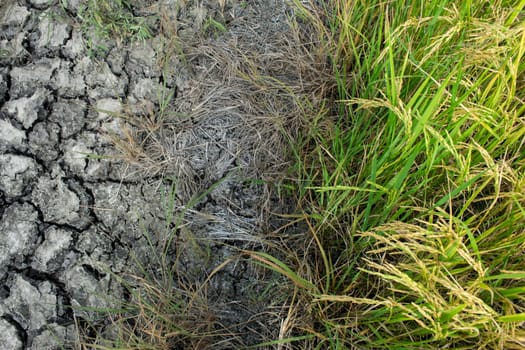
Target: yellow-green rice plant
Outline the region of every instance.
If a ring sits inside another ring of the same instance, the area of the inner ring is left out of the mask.
[[[516,349],[525,347],[524,321],[525,175],[525,44],[524,1],[493,1],[471,0],[458,3],[448,0],[424,1],[370,1],[332,0],[319,5],[296,2],[302,16],[314,24],[332,62],[337,89],[336,116],[324,115],[335,121],[329,130],[312,127],[296,150],[300,204],[309,222],[313,248],[305,251],[305,261],[313,267],[296,271],[267,258],[268,266],[289,276],[311,303],[310,315],[317,315],[307,332],[314,335],[318,342],[309,341],[308,346],[318,348],[434,349],[438,348],[471,349]]]

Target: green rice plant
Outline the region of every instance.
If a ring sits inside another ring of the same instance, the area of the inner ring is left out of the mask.
[[[314,315],[307,333],[315,335],[317,341],[307,343],[313,348],[433,349],[437,348],[516,349],[525,347],[524,281],[525,201],[525,63],[523,59],[525,48],[524,1],[467,1],[458,3],[447,0],[423,1],[367,1],[334,0],[319,4],[295,1],[300,17],[313,24],[323,48],[333,64],[335,86],[334,117],[327,113],[304,132],[295,148],[297,179],[296,185],[313,244],[306,244],[304,261],[280,262],[265,256],[263,261],[268,267],[289,277],[310,304],[307,315]]]
[[[311,188],[318,191],[320,202],[336,217],[357,206],[362,208],[359,230],[363,231],[388,219],[403,218],[407,206],[426,206],[444,196],[448,189],[442,186],[451,170],[458,174],[457,184],[467,182],[472,174],[470,164],[481,162],[482,154],[466,143],[471,141],[472,135],[476,130],[476,142],[481,145],[496,135],[491,144],[496,158],[506,151],[510,140],[498,132],[519,121],[516,117],[519,99],[507,98],[505,88],[508,76],[501,76],[502,62],[491,64],[499,68],[489,67],[468,71],[470,55],[468,46],[450,53],[440,53],[436,43],[429,48],[424,40],[421,49],[410,48],[414,26],[426,37],[433,31],[449,33],[449,22],[465,22],[469,19],[455,18],[451,15],[442,17],[442,29],[437,19],[423,18],[402,23],[391,23],[385,16],[382,30],[377,30],[379,38],[372,37],[376,42],[372,53],[377,55],[358,71],[361,76],[359,80],[369,81],[365,91],[349,92],[342,98],[347,107],[341,121],[328,135],[317,135],[319,147],[315,156],[332,162],[321,168],[324,172],[322,186]],[[489,93],[494,84],[499,84],[500,98],[493,106],[504,107],[499,102],[504,101],[511,109],[499,123],[493,118],[501,112],[475,102],[478,98]],[[520,62],[520,31],[516,29],[507,33],[516,50],[515,62]],[[470,34],[473,41],[480,28],[463,28],[464,33],[455,38]],[[386,16],[393,10],[387,7],[375,9]],[[520,128],[512,140],[520,139],[524,132]],[[495,42],[487,41],[485,49],[490,52]],[[438,59],[431,61],[428,52],[431,48]],[[448,65],[439,58],[448,54]],[[403,17],[398,14],[389,14],[398,21]],[[479,53],[484,49],[472,42]],[[465,159],[465,153],[477,159]],[[374,48],[387,45],[380,52]],[[476,38],[484,43],[488,38]],[[380,206],[382,211],[372,210]],[[361,13],[354,8],[349,11]],[[504,143],[497,147],[498,140]]]
[[[375,288],[368,296],[358,297],[347,295],[319,295],[317,301],[345,302],[358,307],[353,310],[357,323],[356,328],[361,330],[359,339],[353,334],[344,334],[358,344],[373,348],[397,348],[412,349],[448,347],[455,348],[518,349],[523,347],[525,331],[520,325],[525,319],[523,300],[524,262],[522,258],[525,224],[520,208],[509,202],[504,204],[507,208],[497,208],[506,212],[497,222],[490,222],[491,239],[487,239],[476,227],[484,226],[483,215],[471,220],[462,221],[445,211],[438,211],[429,216],[427,221],[419,221],[414,224],[395,222],[379,226],[360,236],[374,241],[374,246],[362,258],[365,263],[360,269]]]

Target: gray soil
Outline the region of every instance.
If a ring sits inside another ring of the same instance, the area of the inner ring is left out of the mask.
[[[269,212],[280,212],[284,206],[273,198],[268,182],[277,181],[286,167],[282,153],[285,148],[280,132],[285,125],[280,118],[292,107],[288,100],[266,100],[265,90],[236,77],[236,72],[253,69],[261,74],[294,80],[294,73],[275,53],[274,47],[288,30],[286,18],[290,13],[282,0],[228,1],[223,9],[217,1],[168,0],[135,1],[134,12],[150,21],[154,38],[136,42],[109,39],[94,43],[105,47],[96,53],[76,19],[81,0],[1,0],[0,23],[0,349],[76,349],[83,336],[103,332],[108,326],[107,316],[95,310],[117,306],[131,297],[119,281],[126,276],[145,276],[141,268],[154,274],[161,268],[157,259],[161,250],[167,250],[167,266],[177,266],[173,285],[200,286],[206,281],[205,299],[220,331],[229,331],[230,337],[215,348],[234,348],[254,344],[279,333],[279,320],[269,308],[281,306],[283,301],[272,297],[272,279],[239,256],[242,249],[264,249],[266,234],[280,224],[269,221]],[[207,25],[209,17],[225,24],[227,31]],[[214,269],[229,258],[232,262],[206,280]],[[168,30],[176,30],[177,40],[165,36]]]

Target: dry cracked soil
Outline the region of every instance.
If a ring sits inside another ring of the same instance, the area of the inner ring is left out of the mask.
[[[166,264],[176,264],[178,273],[175,284],[183,280],[191,286],[204,282],[216,266],[229,259],[236,260],[218,271],[206,284],[206,299],[215,318],[234,334],[245,334],[222,344],[224,348],[236,348],[261,341],[257,335],[278,331],[278,325],[256,318],[269,303],[261,296],[269,285],[257,280],[262,273],[242,259],[232,259],[243,249],[262,249],[265,233],[273,227],[267,212],[282,210],[283,204],[274,199],[265,181],[282,171],[284,164],[276,118],[289,107],[283,99],[279,105],[264,100],[264,92],[234,77],[242,59],[253,61],[264,74],[293,79],[286,67],[273,52],[272,43],[276,43],[288,29],[289,8],[280,0],[234,1],[199,1],[185,0],[131,1],[133,15],[145,19],[153,36],[145,40],[97,36],[78,16],[87,2],[80,0],[2,0],[0,15],[0,346],[1,350],[78,348],[80,325],[98,325],[97,332],[104,328],[104,316],[96,310],[112,307],[130,296],[119,281],[124,275],[140,274],[140,268],[157,272],[159,251],[166,251]]]

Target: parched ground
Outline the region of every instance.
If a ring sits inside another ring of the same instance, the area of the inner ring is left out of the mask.
[[[272,279],[242,259],[235,259],[242,249],[263,249],[266,234],[273,229],[268,213],[283,211],[283,204],[274,199],[268,184],[279,179],[286,168],[283,131],[296,127],[290,113],[295,107],[292,100],[264,86],[248,82],[247,76],[265,76],[301,85],[296,68],[276,48],[289,46],[287,17],[291,13],[282,0],[239,1],[202,1],[182,0],[134,1],[134,15],[145,19],[152,29],[152,38],[136,41],[115,37],[103,39],[79,21],[78,13],[87,3],[79,0],[3,0],[0,12],[0,328],[0,349],[51,349],[79,347],[78,325],[93,333],[102,332],[108,321],[97,310],[115,306],[131,297],[118,280],[122,277],[161,270],[158,257],[166,251],[164,266],[177,266],[174,286],[196,288],[206,282],[204,297],[207,310],[230,336],[221,346],[226,349],[254,344],[279,331],[278,308],[284,301],[272,298]],[[212,271],[228,258],[232,262],[207,279]]]

